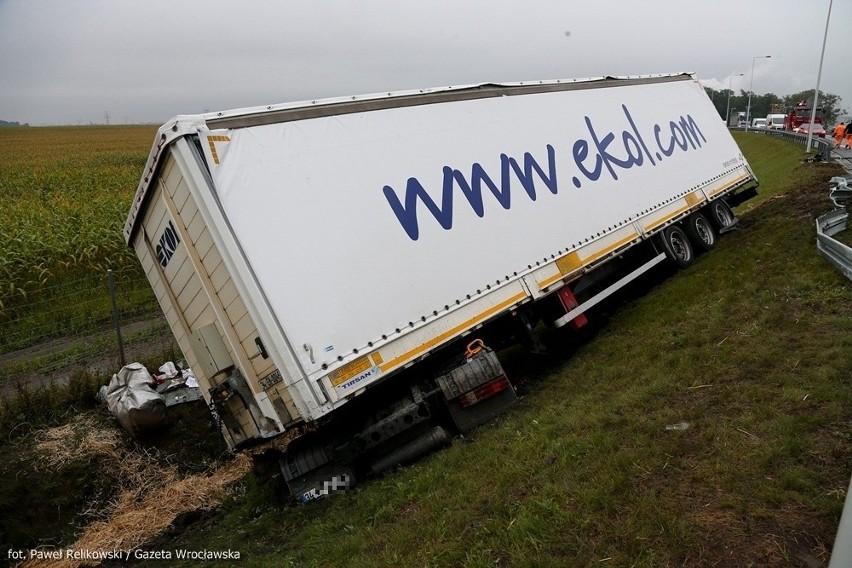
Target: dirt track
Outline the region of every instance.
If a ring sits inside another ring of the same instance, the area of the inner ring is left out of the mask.
[[[73,372],[83,369],[93,374],[109,377],[120,369],[122,365],[115,329],[111,328],[83,336],[60,338],[33,345],[29,347],[0,355],[0,396],[5,396],[21,385],[45,387],[54,384],[66,384]],[[158,357],[175,345],[174,341],[162,318],[144,320],[123,325],[121,329],[126,363]],[[97,350],[93,345],[109,345],[106,349]]]

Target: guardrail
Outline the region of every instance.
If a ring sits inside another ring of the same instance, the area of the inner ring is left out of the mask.
[[[760,128],[733,127],[729,127],[730,130],[742,131],[746,131],[750,133],[759,134],[781,138],[806,146],[807,144],[807,135],[800,134],[785,130]],[[826,138],[812,137],[812,147],[815,151],[814,160],[819,161],[829,161],[833,144],[830,139]]]
[[[852,190],[849,186],[850,178],[840,177],[833,177],[830,181],[830,188],[829,197],[835,207],[833,211],[816,218],[817,248],[820,254],[834,265],[847,279],[852,280],[852,248],[833,238],[836,234],[845,230],[849,216],[845,206],[852,201]]]

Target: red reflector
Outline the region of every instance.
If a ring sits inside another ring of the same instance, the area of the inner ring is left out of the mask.
[[[501,375],[495,379],[476,388],[458,397],[458,400],[462,407],[467,407],[489,398],[511,387],[509,381],[505,375]]]
[[[561,301],[566,313],[579,306],[579,304],[568,286],[564,286],[557,291],[557,295]],[[584,326],[588,323],[588,320],[584,314],[580,314],[570,322],[571,327],[576,330]]]

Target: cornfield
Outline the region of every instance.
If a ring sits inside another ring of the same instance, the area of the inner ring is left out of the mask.
[[[103,293],[107,269],[122,273],[139,285],[122,297],[123,310],[133,312],[136,304],[151,310],[151,293],[146,287],[136,258],[123,241],[122,228],[156,131],[154,126],[94,126],[90,127],[0,128],[0,255],[0,353],[26,346],[35,339],[29,330],[38,329],[38,338],[53,337],[87,328],[110,319],[109,298]],[[92,291],[99,300],[94,303],[87,301]]]

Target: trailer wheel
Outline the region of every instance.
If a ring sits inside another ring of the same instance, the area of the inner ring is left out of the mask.
[[[663,248],[667,257],[674,262],[681,268],[685,268],[691,265],[694,261],[695,257],[693,248],[686,234],[678,226],[671,226],[663,230],[661,237]]]
[[[694,244],[704,251],[709,251],[716,247],[716,234],[710,221],[701,213],[694,213],[685,221],[684,229],[690,240]]]
[[[737,220],[736,217],[731,209],[723,199],[717,199],[708,206],[708,212],[710,217],[720,233],[732,227],[736,224]]]

